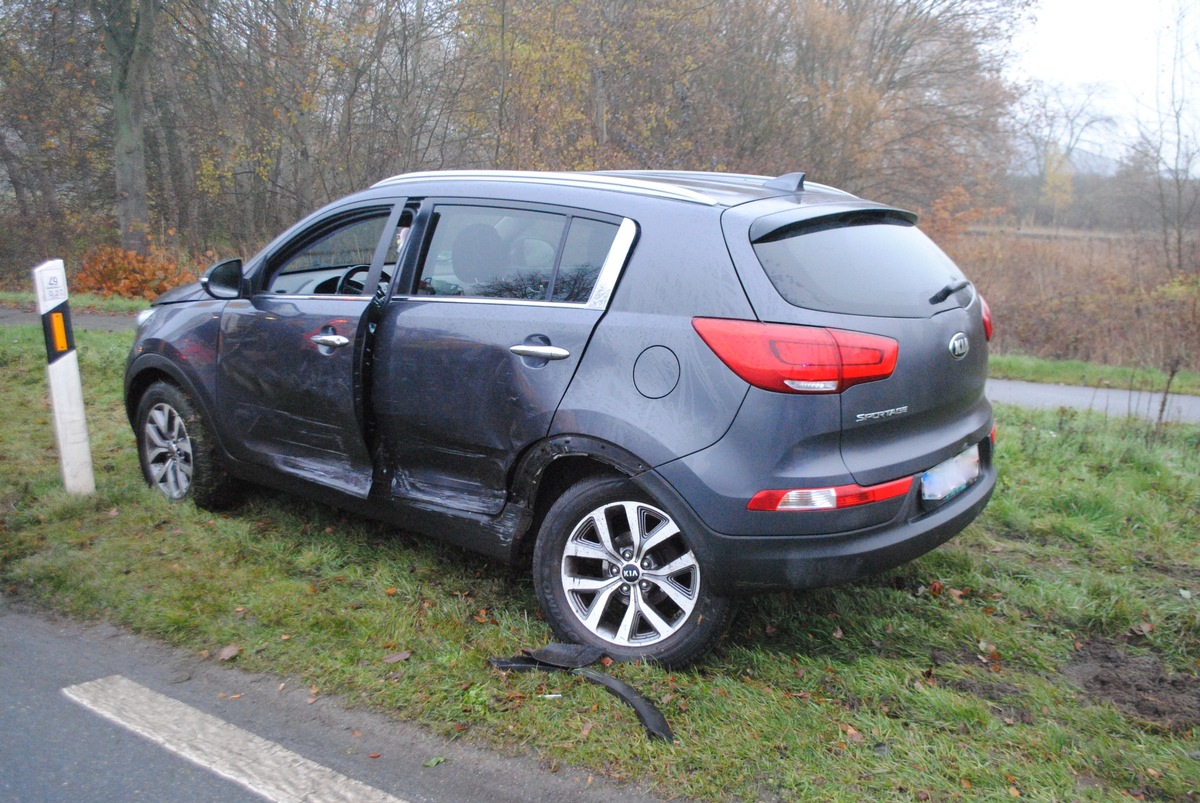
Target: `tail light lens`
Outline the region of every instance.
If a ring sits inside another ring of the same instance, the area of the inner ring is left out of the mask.
[[[898,342],[888,337],[836,329],[708,318],[693,318],[693,327],[704,341],[723,362],[743,380],[761,389],[786,393],[838,393],[853,385],[888,378],[894,370],[898,355]]]
[[[990,307],[981,294],[980,296],[982,315],[982,321],[986,340],[989,341],[992,339],[993,331],[993,322]]]
[[[906,495],[914,482],[912,476],[879,485],[866,487],[853,485],[813,489],[765,490],[756,494],[747,505],[747,510],[766,511],[802,511],[839,509],[877,502]]]

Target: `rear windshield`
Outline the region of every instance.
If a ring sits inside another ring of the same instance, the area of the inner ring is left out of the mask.
[[[927,237],[907,220],[870,213],[805,221],[774,230],[752,243],[764,270],[780,295],[792,305],[815,310],[852,314],[897,317],[927,317],[944,308],[965,303],[952,295],[934,304],[929,300],[950,284],[962,281],[962,274],[952,261]]]

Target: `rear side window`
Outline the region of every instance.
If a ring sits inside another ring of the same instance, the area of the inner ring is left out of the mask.
[[[907,220],[870,214],[817,219],[783,226],[755,240],[752,247],[777,292],[792,305],[820,311],[891,317],[927,317],[947,306],[958,306],[953,297],[935,305],[929,300],[950,283],[963,279],[956,265],[933,242]]]
[[[423,263],[418,294],[586,303],[618,230],[617,224],[570,215],[524,209],[475,206],[442,205],[436,208],[435,230]]]

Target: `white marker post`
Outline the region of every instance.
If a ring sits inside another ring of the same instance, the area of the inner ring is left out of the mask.
[[[39,313],[42,318],[48,364],[47,374],[65,491],[85,495],[95,493],[95,484],[78,361],[71,325],[64,262],[60,260],[50,260],[32,270]]]

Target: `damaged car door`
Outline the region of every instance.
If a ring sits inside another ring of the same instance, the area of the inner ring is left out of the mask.
[[[425,244],[408,293],[398,293],[387,305],[379,330],[374,403],[393,498],[406,504],[494,516],[504,507],[511,468],[524,449],[545,435],[596,324],[603,314],[611,287],[633,241],[634,222],[599,214],[497,202],[455,200],[426,202],[418,226]]]
[[[389,281],[398,261],[403,201],[341,207],[304,228],[249,269],[250,296],[230,301],[222,314],[216,388],[223,438],[235,458],[365,499],[370,491],[373,467],[366,439],[364,359],[370,354],[376,287]]]

